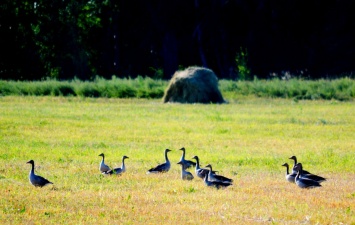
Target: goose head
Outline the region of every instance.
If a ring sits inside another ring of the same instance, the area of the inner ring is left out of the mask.
[[[183,147],[178,150],[185,151],[185,148]]]
[[[211,171],[212,169],[212,168],[211,164],[207,164],[209,165],[204,166],[210,169]]]
[[[287,169],[289,167],[288,163],[285,163],[281,166],[285,166]]]
[[[34,162],[33,160],[29,160],[29,161],[25,163],[30,164],[32,164],[33,166]]]
[[[102,153],[97,156],[101,156],[104,157],[104,153]]]
[[[288,159],[291,159],[295,161],[297,161],[297,160],[296,156],[292,156]]]
[[[191,158],[194,159],[199,160],[198,156],[194,156],[194,157]]]
[[[126,156],[124,156],[123,155],[122,160],[128,159],[130,157]]]

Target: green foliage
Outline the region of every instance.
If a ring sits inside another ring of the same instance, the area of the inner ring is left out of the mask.
[[[246,48],[244,50],[241,46],[240,48],[240,52],[237,53],[235,59],[236,64],[237,68],[237,71],[236,71],[238,75],[237,75],[239,80],[250,80],[251,78],[251,74],[250,70],[248,66],[248,52]]]

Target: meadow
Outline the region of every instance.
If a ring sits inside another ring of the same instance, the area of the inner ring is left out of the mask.
[[[162,104],[160,99],[118,98],[100,98],[37,96],[2,96],[0,100],[0,184],[2,195],[0,201],[0,224],[7,224],[266,224],[355,224],[355,106],[353,101],[276,99],[246,96],[229,100],[229,104],[214,105],[190,104]],[[181,155],[180,147],[185,147],[187,160],[198,154],[203,166],[210,164],[221,174],[234,179],[234,185],[222,190],[206,187],[201,179],[196,177],[191,181],[180,180],[180,168],[177,164]],[[285,162],[292,164],[288,157],[296,155],[307,171],[329,178],[320,188],[305,190],[285,181],[285,168],[281,166]],[[99,173],[100,153],[105,153],[105,163],[112,167],[120,166],[123,154],[130,158],[126,160],[127,172],[121,176],[104,176]],[[35,161],[36,173],[52,181],[54,185],[38,188],[31,185],[28,180],[30,165],[25,163],[31,159]],[[173,166],[168,173],[147,175],[145,171],[164,161],[164,151],[167,147],[173,151],[168,154]]]

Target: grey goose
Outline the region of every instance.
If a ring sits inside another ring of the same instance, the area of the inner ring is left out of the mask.
[[[208,178],[208,174],[206,174],[204,178],[204,182],[206,186],[213,187],[218,188],[216,189],[225,188],[229,186],[233,184],[231,183],[226,182],[214,181],[210,181]]]
[[[101,155],[97,155],[102,157],[102,160],[100,164],[99,169],[101,173],[104,173],[110,170],[110,167],[105,164],[105,157],[104,153],[99,154]]]
[[[107,174],[113,174],[120,175],[126,171],[125,163],[125,159],[127,159],[130,157],[124,156],[122,158],[122,163],[121,167],[118,167],[102,173]]]
[[[31,184],[37,187],[41,187],[45,186],[49,184],[53,184],[53,183],[46,179],[42,177],[35,174],[34,169],[34,161],[32,160],[30,160],[26,163],[31,164],[31,169],[29,175],[29,180]]]
[[[310,173],[306,174],[303,173],[303,169],[302,172],[300,175],[300,177],[310,179],[316,181],[320,183],[326,181],[326,178]],[[297,163],[296,166],[296,168],[298,164],[299,164],[301,163]]]
[[[204,179],[206,174],[208,174],[209,170],[210,169],[201,168],[200,166],[199,157],[197,156],[193,156],[195,157],[191,158],[196,160],[195,173],[199,178]],[[214,173],[218,171],[212,171]]]
[[[170,170],[170,166],[171,166],[170,162],[168,158],[168,152],[172,151],[169,149],[165,149],[165,163],[160,164],[157,166],[148,170],[147,173],[147,174],[154,173],[161,173],[168,172]]]
[[[185,170],[183,164],[180,162],[176,163],[181,165],[181,178],[184,180],[190,180],[194,179],[194,177],[190,172]]]
[[[295,183],[295,178],[297,174],[295,173],[291,173],[290,175],[289,171],[289,167],[288,163],[283,163],[285,164],[281,165],[286,167],[286,174],[285,176],[287,181],[292,182],[290,183]]]
[[[310,188],[321,187],[320,183],[314,180],[302,177],[303,171],[302,164],[300,163],[299,162],[296,166],[297,171],[298,171],[296,176],[295,179],[295,183],[296,183],[298,187],[303,188]]]
[[[233,181],[233,180],[224,176],[215,174],[212,172],[212,168],[211,164],[207,164],[209,165],[205,166],[209,168],[208,179],[210,181],[217,181],[227,183],[232,183]]]
[[[180,163],[183,165],[184,169],[187,169],[196,165],[196,163],[192,161],[188,160],[185,159],[185,151],[186,151],[184,147],[180,148],[182,149],[178,149],[181,150],[183,152],[179,162]]]

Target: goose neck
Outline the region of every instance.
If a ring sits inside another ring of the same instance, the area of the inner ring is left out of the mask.
[[[297,158],[295,157],[293,157],[294,162],[294,166],[296,166],[297,162]]]
[[[199,161],[198,157],[194,158],[196,159],[196,169],[200,169]]]
[[[165,151],[165,158],[166,162],[169,162],[168,155],[168,151]]]
[[[183,149],[181,149],[183,153],[182,152],[181,161],[184,161],[185,157],[185,150]]]
[[[286,167],[286,175],[289,175],[289,166],[288,165],[284,166]]]
[[[31,167],[30,174],[34,174],[34,163],[31,163]]]

